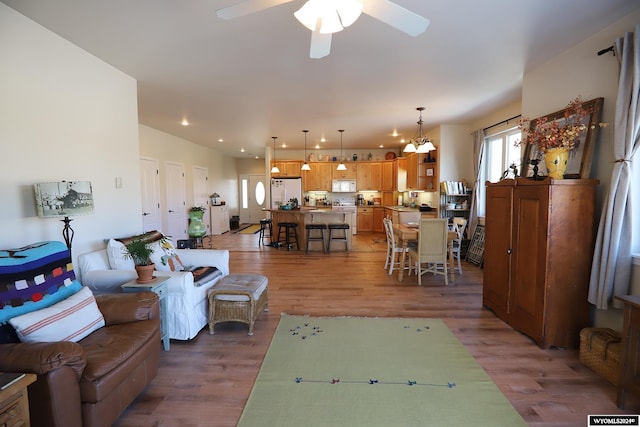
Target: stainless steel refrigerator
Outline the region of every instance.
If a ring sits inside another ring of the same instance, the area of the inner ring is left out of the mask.
[[[296,198],[301,206],[302,204],[302,178],[298,177],[299,178],[271,178],[271,205],[273,209],[277,209],[280,205],[289,203],[289,199]]]

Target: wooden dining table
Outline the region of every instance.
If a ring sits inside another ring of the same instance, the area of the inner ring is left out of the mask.
[[[407,252],[407,248],[410,241],[417,241],[419,237],[419,228],[410,226],[407,224],[393,224],[394,235],[398,237],[402,247],[400,265],[404,267],[406,260]],[[455,265],[453,253],[453,247],[452,242],[458,237],[456,232],[451,229],[448,233],[448,239],[449,261],[450,280],[453,281],[454,277]],[[404,276],[404,269],[401,267],[398,271],[398,281],[402,281]]]

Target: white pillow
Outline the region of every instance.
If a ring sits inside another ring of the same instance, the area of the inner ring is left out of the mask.
[[[114,239],[110,239],[107,244],[107,253],[111,269],[116,270],[135,270],[135,266],[133,260],[125,256],[125,247],[123,243]]]
[[[94,297],[90,289],[84,286],[77,293],[49,307],[12,318],[9,321],[16,331],[21,342],[46,342],[69,341],[76,342],[105,325],[104,317],[99,310]]]
[[[161,241],[155,241],[152,245],[153,251],[150,258],[155,265],[155,271],[184,271],[184,266],[181,260],[177,254],[174,247],[169,239],[164,239]]]

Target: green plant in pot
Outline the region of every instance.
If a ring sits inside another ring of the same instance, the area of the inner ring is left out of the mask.
[[[141,239],[135,239],[125,245],[125,256],[128,258],[133,260],[138,276],[137,283],[148,283],[153,281],[153,273],[155,269],[155,265],[150,258],[153,251],[151,244]]]

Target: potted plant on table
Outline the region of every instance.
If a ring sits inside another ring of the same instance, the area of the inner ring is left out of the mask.
[[[150,259],[153,249],[150,244],[143,240],[139,239],[135,239],[130,242],[125,244],[125,256],[128,258],[133,260],[138,276],[137,283],[148,283],[154,280],[153,274],[155,267],[154,263]]]

